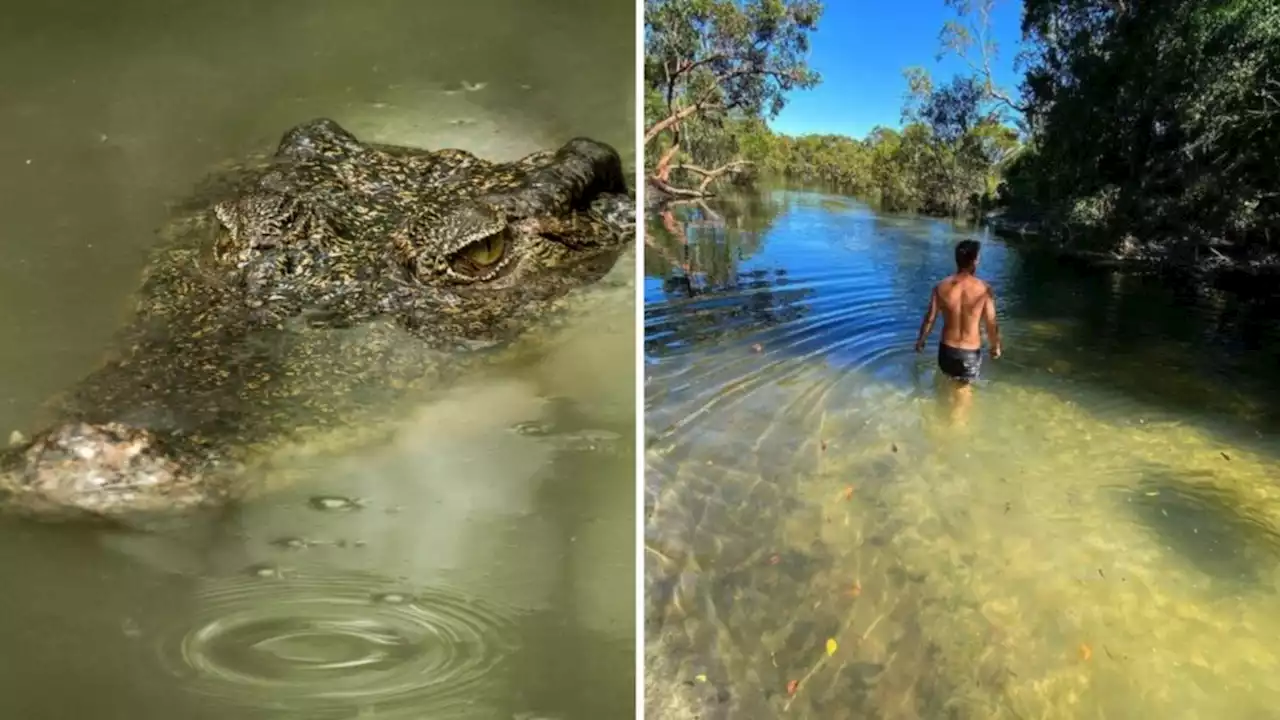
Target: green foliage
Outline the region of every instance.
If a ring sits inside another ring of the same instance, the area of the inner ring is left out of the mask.
[[[910,101],[903,114],[908,123],[902,132],[880,129],[865,141],[834,135],[793,138],[773,134],[765,122],[780,112],[789,91],[814,86],[820,79],[807,65],[809,38],[821,17],[822,5],[816,0],[645,0],[645,67],[646,167],[661,179],[669,168],[677,174],[685,163],[709,169],[745,160],[751,169],[734,177],[741,182],[764,176],[781,176],[805,182],[817,182],[878,201],[886,209],[951,214],[969,213],[991,202],[998,183],[994,173],[1017,138],[990,108],[990,89],[968,78],[957,78],[938,89],[922,70],[909,71]]]
[[[646,161],[651,168],[663,158],[710,166],[731,161],[737,152],[737,141],[731,130],[753,131],[744,124],[777,115],[791,90],[811,87],[819,83],[819,75],[808,67],[809,36],[816,28],[823,9],[820,0],[645,0],[645,89]],[[666,158],[668,149],[677,144],[684,154],[679,158]]]
[[[746,115],[773,117],[783,108],[787,91],[816,85],[820,77],[806,65],[810,33],[816,29],[823,7],[817,0],[645,0],[645,83],[663,102],[662,109],[699,104],[710,114],[738,111]],[[656,123],[666,117],[654,115],[649,123]]]
[[[988,31],[994,0],[944,0],[957,14],[940,32],[942,50],[964,59],[971,73],[939,84],[918,67],[906,71],[908,94],[901,130],[878,128],[863,140],[833,135],[789,137],[772,134],[765,121],[779,112],[789,91],[813,86],[819,78],[806,64],[809,37],[823,10],[817,0],[646,0],[646,111],[650,164],[677,142],[682,153],[673,160],[715,167],[739,158],[752,162],[753,176],[777,176],[823,184],[877,201],[884,209],[956,215],[1002,206],[1006,213],[1042,221],[1046,231],[1069,243],[1131,248],[1136,243],[1159,252],[1210,245],[1217,250],[1263,261],[1280,255],[1280,0],[1023,0],[1024,77],[1018,97],[993,83],[991,67],[998,50]],[[1018,120],[1022,138],[1006,121]]]
[[[999,182],[999,171],[1019,146],[1016,132],[999,122],[982,87],[970,78],[957,78],[938,88],[921,70],[909,70],[906,75],[912,92],[904,112],[905,127],[901,131],[878,127],[862,141],[839,135],[813,135],[794,137],[772,134],[761,120],[737,126],[739,152],[763,173],[824,186],[869,199],[885,210],[955,216],[971,214],[994,203]]]
[[[1021,154],[1011,166],[1001,195],[1010,209],[1042,216],[1069,239],[1118,244],[1126,237],[1168,246],[1210,244],[1254,258],[1276,252],[1280,234],[1280,16],[1277,0],[1159,0],[1139,3],[1109,0],[1025,0],[1023,26],[1031,51],[1023,91],[1028,123],[1034,133],[1035,151]]]
[[[930,125],[914,121],[901,131],[878,127],[862,141],[839,135],[810,135],[798,137],[768,134],[767,128],[755,131],[749,144],[739,144],[743,156],[761,169],[761,174],[778,176],[799,182],[816,184],[870,200],[886,210],[897,212],[922,212],[940,215],[965,215],[992,204],[998,187],[998,161],[1018,145],[1015,133],[1007,127],[983,121],[952,142],[941,138]]]

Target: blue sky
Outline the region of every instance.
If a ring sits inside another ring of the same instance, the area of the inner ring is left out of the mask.
[[[937,82],[968,69],[962,61],[949,56],[940,63],[935,60],[940,47],[939,34],[943,24],[955,14],[939,0],[828,0],[817,31],[812,36],[811,66],[822,74],[822,83],[815,89],[790,93],[786,107],[771,124],[775,131],[787,134],[835,133],[860,138],[877,125],[900,127],[900,113],[906,86],[901,70],[914,64],[926,68]],[[1013,93],[1021,76],[1012,69],[1020,37],[1021,0],[997,0],[992,20],[992,35],[1000,47],[994,67],[997,82]]]

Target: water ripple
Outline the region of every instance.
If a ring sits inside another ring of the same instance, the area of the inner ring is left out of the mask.
[[[227,578],[213,580],[200,597],[202,609],[189,630],[172,633],[161,642],[162,657],[172,672],[187,679],[189,690],[240,705],[264,709],[316,713],[327,709],[411,706],[417,712],[435,716],[485,695],[482,686],[492,670],[513,650],[510,612],[444,588],[409,591],[381,580],[358,576],[290,575],[287,579]]]
[[[1274,488],[1273,455],[1251,427],[1203,422],[1206,411],[1251,420],[1276,412],[1257,388],[1276,385],[1273,366],[1242,373],[1259,346],[1277,347],[1273,319],[1241,338],[1223,329],[1263,314],[1256,308],[1175,297],[1161,284],[1096,271],[1082,272],[988,241],[981,273],[996,291],[1007,355],[985,364],[979,391],[955,395],[936,367],[937,327],[923,356],[912,348],[933,283],[953,270],[952,247],[967,232],[925,219],[860,218],[817,206],[825,199],[791,193],[770,218],[749,218],[753,232],[689,232],[672,249],[717,262],[645,265],[645,633],[647,700],[675,715],[748,717],[910,714],[979,717],[1032,713],[1083,698],[1061,669],[1063,649],[1109,663],[1114,691],[1094,693],[1084,715],[1135,716],[1184,711],[1216,717],[1239,699],[1273,705],[1273,649],[1253,644],[1270,612],[1280,555],[1280,496]],[[1129,666],[1123,636],[1155,663]],[[1198,691],[1200,681],[1225,690],[1214,695]]]

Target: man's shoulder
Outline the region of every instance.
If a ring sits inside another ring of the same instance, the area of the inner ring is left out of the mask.
[[[994,294],[992,287],[985,281],[973,275],[970,275],[957,281],[963,282],[978,292],[988,294]]]

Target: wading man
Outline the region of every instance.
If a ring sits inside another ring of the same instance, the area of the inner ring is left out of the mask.
[[[987,339],[993,359],[998,359],[1003,351],[997,322],[994,295],[988,284],[976,277],[980,243],[974,240],[963,240],[955,246],[956,272],[942,280],[933,288],[915,347],[916,352],[922,351],[939,313],[943,316],[942,338],[938,350],[938,363],[941,371],[955,381],[957,414],[963,414],[967,407],[972,383],[980,374],[982,359],[981,324],[986,326]]]

